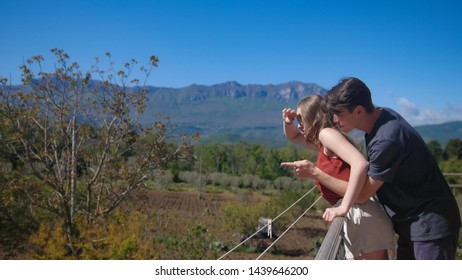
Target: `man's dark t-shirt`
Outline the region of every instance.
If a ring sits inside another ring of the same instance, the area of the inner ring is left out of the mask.
[[[368,175],[377,180],[385,182],[377,192],[378,197],[392,221],[396,232],[402,237],[415,241],[426,241],[441,238],[449,235],[461,226],[460,213],[455,199],[433,156],[420,136],[399,114],[389,108],[382,108],[382,112],[371,133],[365,135],[367,154],[367,158],[370,165]]]

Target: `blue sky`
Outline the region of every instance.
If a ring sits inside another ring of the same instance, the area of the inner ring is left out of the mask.
[[[62,49],[85,70],[95,63],[95,57],[103,58],[106,52],[110,52],[114,61],[122,63],[134,58],[142,64],[147,63],[150,56],[155,54],[160,60],[159,65],[147,83],[154,86],[183,87],[194,83],[208,85],[232,81],[242,84],[276,84],[291,81],[314,82],[328,89],[336,84],[341,77],[355,76],[363,80],[371,88],[375,105],[390,107],[402,113],[412,125],[439,123],[462,119],[462,1],[402,0],[377,1],[277,0],[157,0],[103,1],[75,0],[47,1],[1,1],[0,76],[7,77],[15,84],[20,82],[19,66],[33,55],[43,55],[50,64],[53,60],[49,49],[55,48]]]

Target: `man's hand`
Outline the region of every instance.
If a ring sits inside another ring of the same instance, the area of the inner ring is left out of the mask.
[[[313,179],[317,168],[316,167],[313,163],[307,160],[299,160],[301,161],[287,162],[283,162],[282,161],[281,166],[289,167],[293,167],[295,170],[296,174],[299,178],[306,179]]]

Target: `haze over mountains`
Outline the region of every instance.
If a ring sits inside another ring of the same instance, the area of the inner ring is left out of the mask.
[[[283,133],[282,126],[281,112],[283,108],[295,108],[300,100],[307,96],[315,94],[325,95],[327,90],[314,83],[306,83],[295,81],[279,84],[260,85],[256,84],[242,85],[233,81],[208,86],[195,84],[182,88],[148,87],[148,105],[142,120],[143,124],[149,124],[160,118],[159,114],[169,117],[177,126],[175,132],[189,134],[200,133],[200,143],[204,144],[216,141],[232,143],[242,141],[274,147],[286,146],[288,142]],[[444,147],[449,139],[462,139],[462,120],[453,122],[435,125],[424,125],[415,127],[425,141],[436,140]],[[12,86],[8,89],[13,91],[26,90],[22,86]],[[355,133],[354,137],[361,138],[362,133]]]
[[[210,86],[194,85],[182,88],[163,88],[149,87],[149,104],[144,121],[151,122],[156,112],[161,112],[171,117],[172,121],[178,125],[178,131],[186,133],[193,133],[198,132],[201,136],[202,142],[217,141],[233,142],[242,140],[247,142],[274,145],[286,144],[287,141],[281,131],[281,110],[286,107],[296,108],[298,101],[306,96],[316,94],[325,94],[326,90],[314,83],[291,82],[274,85],[242,85],[234,81]]]
[[[149,87],[149,101],[148,110],[159,110],[171,116],[178,125],[195,127],[207,131],[219,131],[232,132],[236,129],[272,126],[281,119],[280,111],[285,107],[290,106],[295,107],[300,99],[306,96],[316,94],[325,94],[326,90],[318,85],[310,83],[293,82],[276,85],[241,85],[236,82],[229,82],[210,86],[194,85],[178,89]],[[150,120],[149,115],[146,120]]]
[[[323,95],[328,91],[315,83],[305,83],[296,81],[273,85],[259,85],[255,84],[243,85],[233,81],[209,86],[194,84],[190,86],[181,88],[167,88],[149,87],[149,102],[144,121],[148,123],[155,119],[156,113],[160,112],[171,117],[172,121],[178,125],[177,131],[184,133],[200,133],[202,143],[207,143],[212,141],[231,142],[243,141],[268,145],[274,147],[286,146],[287,141],[282,131],[281,110],[287,107],[296,108],[298,102],[306,96],[317,94]],[[415,127],[426,141],[433,140],[439,141],[441,145],[445,146],[448,140],[454,138],[462,139],[462,121],[436,125],[428,125]]]

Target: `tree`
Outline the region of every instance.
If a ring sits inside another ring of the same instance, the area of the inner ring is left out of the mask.
[[[130,80],[130,76],[137,66],[137,61],[133,60],[124,64],[121,70],[116,71],[110,53],[105,54],[109,62],[109,70],[102,70],[98,59],[90,71],[83,73],[76,62],[70,63],[68,55],[60,49],[51,50],[56,59],[54,72],[45,72],[43,68],[44,58],[40,56],[34,56],[21,66],[24,91],[1,90],[0,120],[2,148],[31,170],[34,180],[40,183],[40,187],[34,190],[23,188],[29,199],[30,207],[40,208],[56,215],[63,220],[69,253],[75,255],[79,254],[76,242],[79,232],[75,217],[81,217],[90,225],[96,218],[106,215],[119,206],[129,193],[142,185],[154,171],[164,167],[169,161],[187,151],[191,143],[185,135],[175,146],[165,140],[172,126],[168,118],[154,123],[147,127],[140,124],[140,118],[146,108],[147,92],[145,85],[147,79],[158,63],[158,58],[151,55],[149,67],[139,67],[144,76],[143,82],[137,79]],[[2,79],[2,84],[6,85],[6,79]]]
[[[454,158],[458,159],[462,159],[462,141],[459,139],[450,139],[447,144],[444,153],[444,155],[446,159]]]
[[[427,146],[434,157],[437,161],[438,162],[440,162],[443,158],[443,150],[439,142],[435,140],[432,140],[427,143]]]

